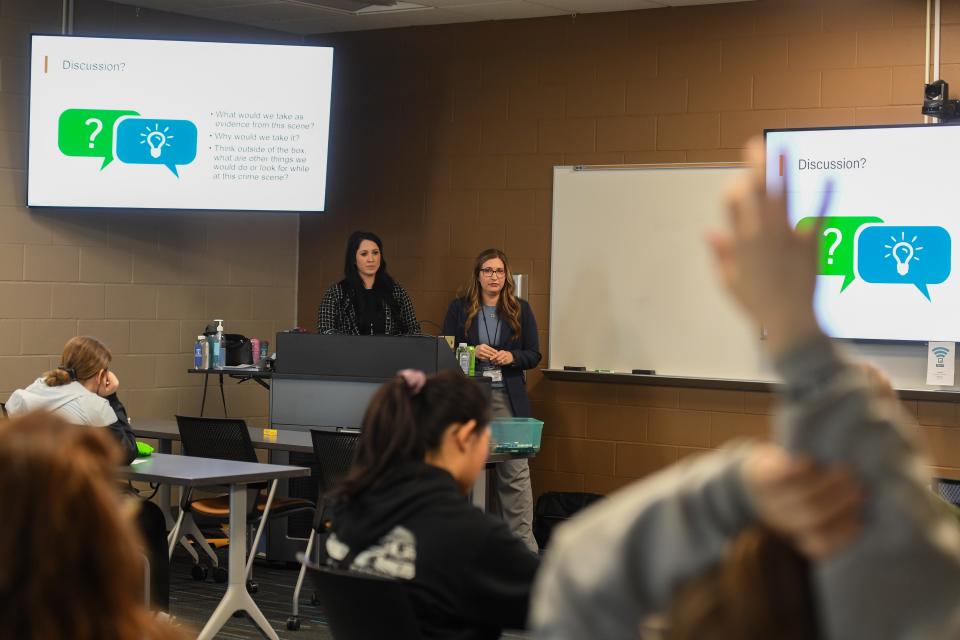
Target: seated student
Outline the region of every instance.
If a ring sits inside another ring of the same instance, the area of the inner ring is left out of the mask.
[[[77,429],[59,416],[35,411],[0,423],[0,493],[3,497],[3,523],[0,532],[0,637],[21,640],[178,640],[186,635],[153,616],[144,604],[144,561],[141,541],[131,521],[130,499],[117,490],[113,470],[121,457],[117,446],[99,429]]]
[[[801,516],[785,505],[766,502],[750,490],[750,478],[766,471],[748,461],[756,445],[744,442],[693,459],[641,481],[576,517],[557,531],[536,584],[531,623],[540,639],[635,639],[640,622],[654,612],[668,612],[671,639],[825,638],[838,640],[943,639],[960,637],[960,530],[928,488],[921,459],[903,429],[902,410],[890,393],[878,390],[864,371],[844,360],[818,327],[812,307],[816,275],[816,233],[795,232],[789,223],[784,195],[765,193],[762,146],[751,144],[752,171],[731,194],[728,205],[731,230],[711,239],[719,270],[726,287],[754,321],[762,320],[769,331],[767,350],[784,382],[782,410],[775,438],[791,453],[808,456],[822,465],[848,464],[865,490],[861,520],[829,515],[806,536],[785,534],[783,525]],[[826,504],[855,502],[854,495],[825,490],[813,482],[809,491]],[[810,565],[803,567],[788,555],[799,551]]]
[[[490,449],[490,404],[481,386],[449,370],[427,378],[421,372],[405,371],[379,389],[367,410],[353,468],[332,498],[331,532],[320,552],[328,565],[404,580],[424,638],[498,639],[503,628],[523,628],[526,619],[529,593],[539,560],[500,520],[484,514],[464,498],[483,468]]]
[[[69,340],[64,347],[59,367],[44,374],[25,389],[19,389],[13,392],[6,405],[7,412],[12,416],[34,410],[43,410],[57,413],[73,424],[108,428],[122,448],[124,464],[129,464],[137,455],[136,441],[124,408],[116,394],[119,382],[116,376],[108,369],[113,356],[107,347],[92,337],[78,336]]]
[[[122,464],[129,464],[137,455],[136,439],[130,425],[126,410],[117,395],[119,380],[109,368],[113,356],[107,347],[93,337],[77,336],[67,341],[62,354],[60,367],[44,374],[26,388],[14,391],[6,405],[9,415],[14,416],[37,410],[55,413],[71,424],[105,428],[120,446]],[[151,599],[158,609],[167,610],[169,606],[169,565],[164,517],[158,506],[149,502],[141,502],[137,517],[140,530],[150,549],[151,571]]]

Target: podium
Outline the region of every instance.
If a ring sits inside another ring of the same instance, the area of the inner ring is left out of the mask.
[[[311,429],[334,430],[359,430],[368,404],[381,385],[394,377],[399,370],[411,368],[430,374],[449,369],[459,369],[454,353],[443,338],[422,336],[365,336],[281,333],[276,336],[276,358],[270,393],[270,427],[274,429],[307,431]],[[310,515],[295,515],[269,523],[267,535],[267,556],[270,561],[295,562],[295,553],[304,551],[312,522]],[[317,486],[315,477],[279,481],[277,495],[315,499]],[[270,463],[313,467],[313,455],[304,453],[270,450]]]
[[[365,336],[280,333],[275,342],[277,357],[271,386],[270,427],[276,429],[306,430],[320,428],[360,428],[367,405],[379,387],[402,369],[419,369],[429,374],[458,367],[454,353],[443,338],[422,336]]]

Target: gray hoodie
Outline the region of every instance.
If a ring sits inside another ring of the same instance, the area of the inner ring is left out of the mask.
[[[11,416],[34,410],[41,410],[55,413],[71,423],[106,428],[121,447],[121,462],[128,465],[137,455],[137,443],[129,422],[126,410],[115,393],[106,398],[89,391],[78,382],[72,382],[66,385],[56,386],[47,386],[41,377],[25,389],[16,390],[10,397],[5,407]]]
[[[905,432],[899,403],[877,395],[862,372],[843,361],[826,338],[819,338],[794,350],[775,364],[784,381],[784,406],[774,436],[781,445],[824,462],[837,462],[852,466],[868,493],[864,513],[864,527],[853,544],[813,568],[823,636],[831,640],[942,640],[960,638],[960,529],[931,492],[921,459]],[[638,483],[583,512],[558,530],[536,580],[530,622],[538,638],[554,640],[636,640],[641,620],[665,609],[676,587],[722,561],[730,538],[756,521],[756,512],[742,480],[741,464],[752,445],[743,442],[682,463]]]
[[[19,389],[13,392],[6,404],[6,409],[11,416],[35,410],[41,410],[57,414],[69,422],[77,425],[106,426],[116,423],[118,419],[108,400],[88,390],[76,381],[60,386],[48,386],[41,377],[24,389]]]

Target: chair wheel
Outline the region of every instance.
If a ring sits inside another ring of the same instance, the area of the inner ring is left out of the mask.
[[[248,593],[253,594],[257,593],[259,587],[258,583],[251,580],[246,581],[246,586]]]
[[[222,567],[215,567],[213,570],[213,578],[216,583],[221,584],[226,582],[228,578],[228,573],[226,569]]]
[[[300,628],[300,618],[295,616],[291,616],[287,618],[286,628],[291,631],[298,631]]]
[[[209,573],[207,567],[199,564],[197,564],[192,566],[191,571],[191,575],[194,581],[203,581],[207,578]]]
[[[317,593],[313,592],[310,598],[310,604],[314,606],[318,605],[320,603],[320,599]]]

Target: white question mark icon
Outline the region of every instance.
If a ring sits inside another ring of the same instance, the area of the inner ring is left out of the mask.
[[[827,251],[828,256],[827,260],[827,264],[832,265],[833,263],[833,255],[836,250],[842,241],[842,232],[836,228],[828,228],[823,231],[823,236],[826,237],[832,234],[836,237],[830,246]]]
[[[95,139],[103,129],[103,124],[101,120],[94,118],[89,118],[83,123],[89,127],[92,123],[95,127],[89,137],[90,141],[88,145],[90,149],[94,148],[94,141]]]

